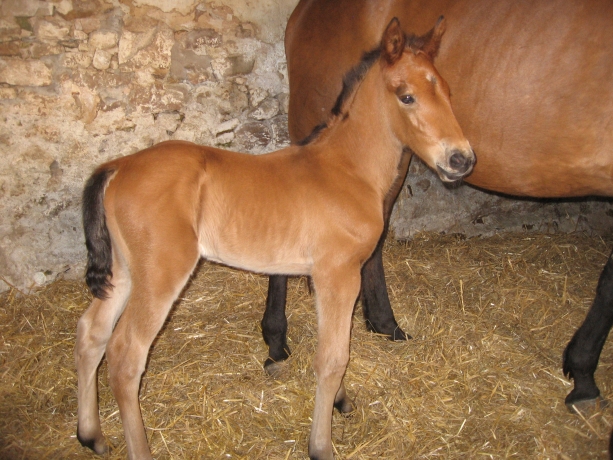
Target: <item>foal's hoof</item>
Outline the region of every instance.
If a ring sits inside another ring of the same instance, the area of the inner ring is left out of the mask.
[[[309,460],[329,460],[327,459],[333,460],[334,458],[333,456],[327,455],[310,454],[309,456]]]
[[[280,378],[284,371],[286,367],[285,363],[283,361],[279,362],[276,362],[269,357],[264,364],[264,369],[270,377],[276,379]]]
[[[331,448],[324,451],[319,452],[309,447],[309,459],[312,460],[334,460],[334,456]]]
[[[105,455],[111,451],[110,447],[103,436],[96,438],[88,438],[82,437],[77,430],[77,438],[79,442],[82,446],[90,449],[99,455]]]
[[[565,401],[568,410],[572,413],[585,415],[586,414],[592,414],[600,411],[608,406],[609,402],[600,396],[592,399],[587,399],[572,401]]]
[[[345,397],[340,400],[334,403],[334,407],[342,414],[346,415],[350,414],[356,410],[356,407],[354,403],[350,398],[346,397]]]

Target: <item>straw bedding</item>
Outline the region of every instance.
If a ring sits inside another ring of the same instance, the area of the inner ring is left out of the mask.
[[[552,458],[567,459],[606,458],[607,439],[613,423],[613,408],[607,407],[578,415],[569,413],[562,401],[572,386],[561,373],[561,352],[592,302],[597,281],[613,241],[584,235],[507,235],[467,240],[452,236],[423,235],[407,243],[388,241],[384,255],[391,299],[399,324],[415,338],[411,341],[394,343],[366,331],[359,304],[356,308],[346,382],[349,395],[354,398],[358,409],[350,416],[334,415],[332,439],[338,459],[423,458]],[[156,458],[305,459],[315,383],[311,366],[316,330],[313,300],[305,278],[292,279],[289,287],[290,345],[294,353],[277,380],[265,375],[261,364],[268,354],[259,327],[268,281],[263,277],[203,262],[154,344],[141,389],[141,404],[150,444]],[[39,291],[25,296],[12,289],[0,297],[0,458],[20,459],[97,458],[76,441],[76,381],[72,356],[76,322],[89,303],[90,296],[82,282],[59,280]],[[109,458],[125,458],[126,452],[117,407],[109,389],[105,361],[100,367],[100,407],[104,432],[115,447]],[[611,399],[613,388],[613,351],[609,343],[604,349],[596,377],[604,397]]]

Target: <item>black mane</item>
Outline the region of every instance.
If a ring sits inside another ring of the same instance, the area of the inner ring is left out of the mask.
[[[299,146],[304,146],[309,144],[313,141],[318,137],[320,133],[328,127],[328,125],[326,122],[322,122],[314,127],[310,134],[308,135],[303,139],[297,142],[298,147]]]
[[[342,114],[345,103],[355,90],[357,85],[362,81],[368,71],[380,57],[382,51],[380,45],[375,48],[364,53],[359,63],[347,72],[343,78],[343,87],[331,111],[331,117],[334,118]],[[424,36],[406,35],[405,49],[407,48],[416,52],[423,47],[432,31]],[[329,126],[327,122],[322,122],[313,128],[310,134],[306,137],[298,142],[297,145],[303,146],[310,143],[319,137],[320,133]]]
[[[379,58],[382,50],[378,47],[368,52],[364,53],[360,62],[346,73],[343,79],[343,87],[331,111],[331,115],[333,118],[338,116],[342,113],[342,109],[347,99],[353,92],[358,83],[363,79],[367,72]],[[320,133],[328,127],[328,123],[323,122],[314,127],[314,128],[308,136],[298,142],[297,145],[303,146],[308,144],[317,139]]]
[[[331,112],[332,116],[336,116],[340,115],[347,99],[354,91],[358,83],[362,81],[368,71],[372,66],[381,56],[381,48],[378,47],[368,52],[364,53],[360,62],[345,74],[343,78],[343,87]]]

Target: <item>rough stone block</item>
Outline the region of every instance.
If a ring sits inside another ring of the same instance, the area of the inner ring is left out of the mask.
[[[34,29],[34,33],[39,40],[48,41],[54,41],[63,39],[68,37],[70,29],[66,24],[56,18],[51,18],[47,20],[40,19],[35,22]]]
[[[99,49],[106,50],[115,47],[119,42],[119,35],[117,32],[110,30],[98,30],[91,33],[89,37],[89,45],[95,49]]]
[[[37,0],[3,0],[1,3],[1,8],[0,10],[3,16],[8,17],[13,16],[13,17],[17,16],[30,17],[35,16],[40,6],[41,1]]]
[[[52,84],[52,71],[41,61],[15,59],[0,59],[0,81],[11,85],[28,86],[46,86]]]
[[[174,133],[178,128],[182,121],[182,115],[177,112],[167,112],[163,113],[159,113],[155,118],[155,125],[170,135]]]
[[[16,41],[10,41],[8,42],[0,42],[0,56],[11,56],[13,57],[21,55],[21,51],[20,42]]]
[[[192,11],[193,11],[196,5],[200,3],[200,0],[133,0],[137,6],[152,6],[161,10],[164,12],[168,13],[174,10],[179,12],[183,14],[187,14]]]
[[[119,64],[123,66],[126,71],[149,68],[154,75],[163,76],[167,75],[170,71],[171,59],[171,53],[174,43],[174,34],[166,25],[161,26],[151,34],[135,34],[127,32],[128,36],[124,33],[119,43]]]
[[[18,22],[9,17],[10,18],[0,18],[0,38],[8,40],[12,39],[16,39],[20,37],[21,33],[21,28]]]
[[[107,70],[110,66],[112,55],[109,51],[102,49],[98,49],[94,54],[92,62],[93,67],[99,70]]]
[[[186,80],[194,84],[196,84],[210,80],[212,75],[211,60],[210,56],[204,56],[196,54],[193,50],[188,50],[183,48],[180,43],[175,43],[172,48],[171,53],[170,77],[177,81]]]
[[[260,104],[250,115],[253,118],[257,120],[265,120],[270,119],[276,116],[279,112],[279,103],[277,99],[273,98],[268,98],[263,101]]]
[[[246,123],[236,130],[235,134],[245,149],[250,150],[262,151],[269,145],[273,138],[272,133],[268,125],[262,122],[252,122],[250,123]]]
[[[214,130],[214,133],[217,137],[221,134],[227,133],[232,131],[239,126],[240,122],[240,120],[236,118],[229,120],[222,123],[217,126]]]
[[[252,107],[258,107],[260,103],[268,97],[268,93],[265,89],[257,87],[249,88],[249,101]]]
[[[62,15],[66,15],[73,11],[73,1],[71,0],[60,0],[58,1],[56,0],[53,4],[56,11]],[[76,1],[79,2],[79,0]]]
[[[85,68],[89,67],[92,63],[93,57],[92,53],[88,52],[82,52],[78,52],[66,53],[62,56],[61,62],[64,67],[73,69],[78,68]]]

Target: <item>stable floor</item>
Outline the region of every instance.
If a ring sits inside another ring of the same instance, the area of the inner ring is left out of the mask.
[[[346,386],[358,409],[350,416],[334,414],[332,438],[338,459],[468,459],[489,458],[546,459],[607,459],[606,448],[613,421],[612,406],[579,415],[568,412],[563,399],[573,386],[561,373],[561,353],[592,302],[598,277],[613,245],[613,240],[583,235],[506,234],[489,238],[467,240],[452,236],[421,235],[409,243],[388,242],[384,256],[391,300],[399,324],[415,338],[407,342],[392,342],[365,330],[360,304],[356,305]],[[277,380],[266,375],[261,366],[268,353],[259,328],[267,288],[267,278],[203,262],[154,345],[141,388],[141,405],[154,458],[305,459],[315,385],[311,364],[317,338],[313,298],[305,278],[291,279],[288,298],[292,356]],[[98,459],[76,441],[76,381],[73,356],[76,322],[89,303],[90,295],[82,282],[60,280],[34,294],[22,295],[14,290],[0,295],[0,459]],[[109,458],[126,458],[125,445],[117,407],[109,389],[104,360],[100,370],[100,406],[104,432],[115,447]],[[596,376],[603,397],[613,398],[613,347],[606,344]]]

